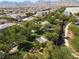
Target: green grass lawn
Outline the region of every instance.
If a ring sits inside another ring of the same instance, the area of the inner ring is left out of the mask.
[[[71,44],[76,51],[79,52],[79,27],[75,25],[71,25],[69,29],[71,32],[72,30],[72,32],[74,35],[73,39],[71,40]]]

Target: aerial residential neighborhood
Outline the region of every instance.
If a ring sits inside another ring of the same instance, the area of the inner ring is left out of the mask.
[[[0,0],[0,59],[79,59],[79,0]]]

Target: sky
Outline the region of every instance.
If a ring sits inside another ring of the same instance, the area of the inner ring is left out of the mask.
[[[34,2],[39,0],[0,0],[1,1],[5,1],[16,2],[20,2],[27,1],[31,1]],[[52,0],[54,1],[56,0]]]

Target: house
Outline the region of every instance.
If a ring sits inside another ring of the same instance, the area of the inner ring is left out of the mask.
[[[6,14],[6,16],[9,16],[16,19],[17,18],[17,14],[13,14],[9,13],[10,14]]]
[[[75,13],[79,13],[79,7],[69,7],[65,9],[64,14],[68,16],[70,16],[70,14],[73,14],[74,16]]]
[[[79,22],[74,22],[76,23],[74,24],[79,26]]]
[[[5,29],[14,25],[16,24],[14,23],[4,23],[6,24],[1,24],[0,27],[0,32],[1,32]]]
[[[35,18],[31,16],[32,17],[27,17],[22,19],[22,21],[26,21],[33,20]]]
[[[6,19],[0,19],[0,24],[9,23],[10,21]]]
[[[41,22],[41,25],[51,24],[47,21],[43,21],[45,22]]]
[[[9,52],[9,54],[12,54],[17,52],[18,50],[18,46],[16,46],[12,48]]]
[[[45,37],[41,37],[36,39],[39,43],[44,43],[48,41]]]
[[[41,12],[36,12],[36,15],[34,16],[44,16],[48,14],[50,12],[48,11],[39,11]]]
[[[4,51],[0,51],[0,59],[4,59],[4,58],[6,54]]]

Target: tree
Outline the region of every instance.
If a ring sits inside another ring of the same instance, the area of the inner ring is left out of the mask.
[[[63,13],[58,12],[57,11],[54,15],[56,19],[59,19],[61,14]]]
[[[25,14],[28,16],[28,17],[33,15],[33,13],[29,12]]]
[[[73,16],[71,16],[68,21],[71,22],[76,22],[77,20],[77,18]]]
[[[79,16],[79,13],[75,13],[76,16]]]
[[[67,7],[61,7],[57,9],[56,12],[60,12],[63,13],[66,8]]]
[[[50,41],[54,41],[53,42],[57,39],[57,33],[47,33],[43,35]]]

